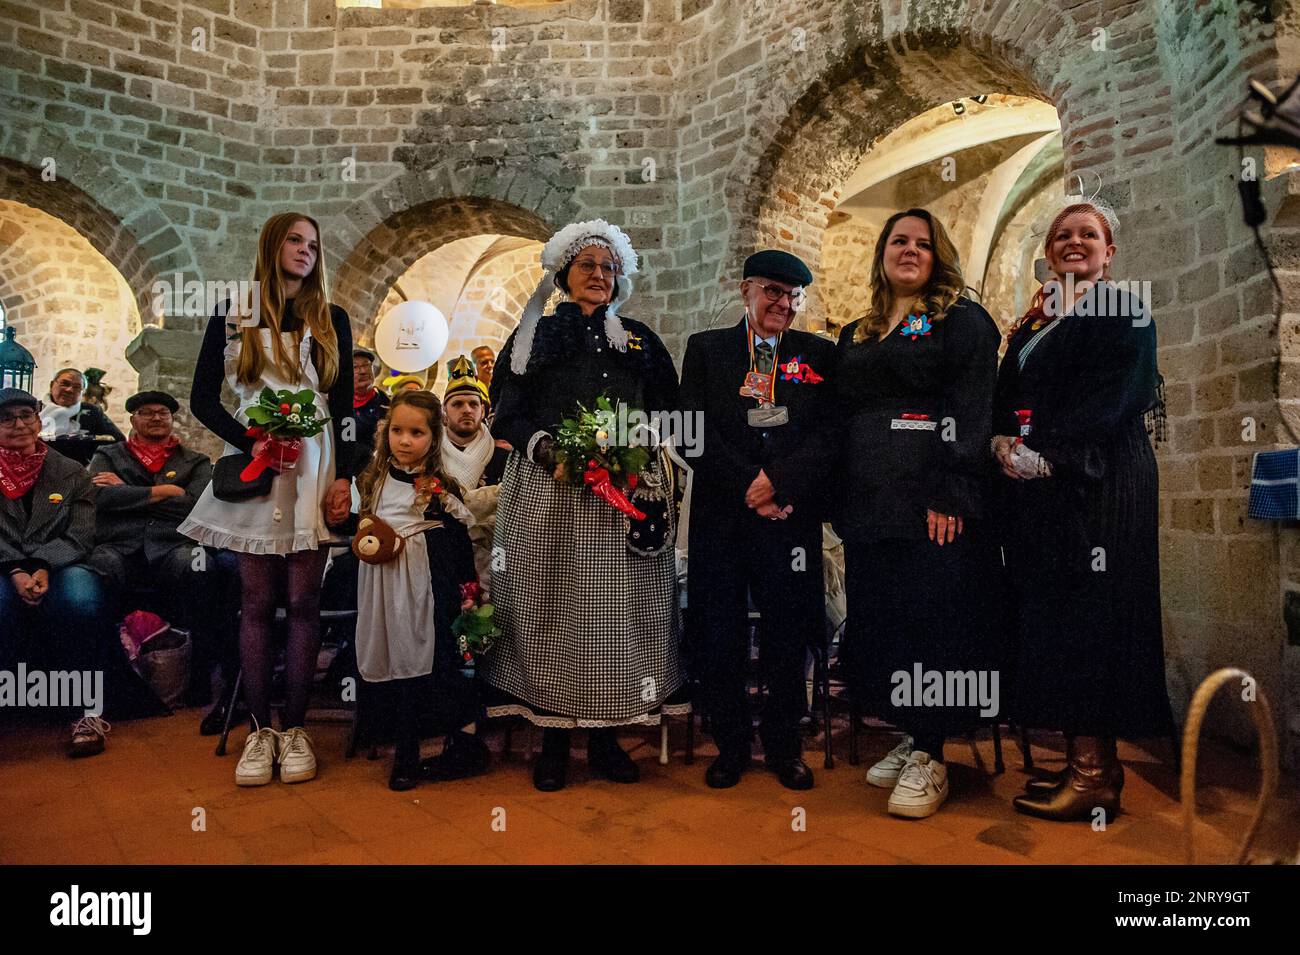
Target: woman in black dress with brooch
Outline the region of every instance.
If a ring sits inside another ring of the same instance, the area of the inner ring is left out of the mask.
[[[888,218],[873,253],[871,310],[842,331],[838,344],[837,395],[848,421],[841,498],[835,529],[845,542],[849,670],[863,708],[906,730],[906,739],[867,773],[870,784],[892,789],[888,807],[892,814],[918,819],[933,814],[949,795],[943,748],[945,738],[997,713],[999,655],[989,627],[994,559],[983,522],[989,436],[999,334],[987,311],[961,294],[965,286],[956,251],[941,224],[924,209],[909,209]]]
[[[1100,808],[1108,820],[1117,813],[1124,775],[1116,755],[1116,736],[1144,738],[1171,734],[1172,718],[1165,685],[1159,584],[1157,464],[1143,418],[1159,404],[1155,328],[1144,302],[1106,281],[1115,250],[1113,213],[1094,203],[1075,203],[1060,212],[1046,234],[1045,256],[1055,279],[1039,293],[1031,310],[1013,327],[997,385],[993,452],[1000,466],[1001,531],[1011,592],[1009,615],[1016,643],[1015,718],[1024,726],[1064,731],[1069,742],[1067,771],[1051,785],[1014,799],[1017,811],[1047,819],[1092,821]]]

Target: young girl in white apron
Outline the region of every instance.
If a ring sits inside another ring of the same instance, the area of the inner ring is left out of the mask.
[[[461,498],[461,490],[446,477],[441,458],[441,408],[437,397],[428,392],[416,391],[397,394],[379,428],[377,450],[357,483],[363,505],[361,531],[368,516],[380,519],[404,541],[398,555],[381,563],[359,563],[356,657],[366,695],[378,699],[362,703],[386,712],[397,747],[389,787],[399,791],[412,789],[420,780],[433,781],[462,778],[485,770],[489,753],[479,737],[465,730],[478,719],[480,707],[476,685],[461,669],[461,657],[450,629],[461,608],[460,585],[478,581],[468,529],[474,520]],[[442,755],[420,762],[421,725],[436,724],[436,732],[449,734]]]
[[[347,519],[349,478],[356,445],[342,442],[342,425],[352,415],[350,378],[339,371],[339,356],[351,354],[350,322],[344,310],[327,304],[317,225],[310,217],[288,212],[270,219],[262,229],[254,286],[260,296],[259,327],[244,327],[239,316],[220,308],[208,324],[195,373],[190,406],[196,418],[226,441],[226,454],[257,453],[264,440],[247,436],[247,411],[264,388],[314,391],[318,415],[328,411],[332,424],[315,437],[302,439],[301,453],[293,467],[277,467],[268,495],[235,502],[218,499],[210,485],[178,530],[205,545],[237,552],[241,585],[240,654],[244,694],[254,723],[235,773],[240,786],[270,783],[278,761],[283,782],[307,781],[317,774],[314,753],[303,723],[319,650],[319,593],[327,552],[319,545],[330,536],[327,526]],[[274,658],[272,628],[281,593],[287,614],[286,697],[280,734],[271,727],[270,691]],[[223,378],[238,397],[238,411],[232,416],[220,403]],[[261,348],[261,363],[242,355],[245,347]]]

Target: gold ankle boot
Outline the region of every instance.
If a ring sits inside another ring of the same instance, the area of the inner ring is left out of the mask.
[[[1017,811],[1036,817],[1057,821],[1092,821],[1097,808],[1102,808],[1107,824],[1118,814],[1123,781],[1123,770],[1117,759],[1114,738],[1076,737],[1068,773],[1068,780],[1060,789],[1043,793],[1023,795],[1013,798],[1013,806]]]

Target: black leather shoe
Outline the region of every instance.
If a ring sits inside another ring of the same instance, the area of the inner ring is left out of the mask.
[[[605,744],[591,744],[588,755],[588,763],[591,769],[610,781],[629,784],[639,782],[639,769],[635,763],[614,739]]]
[[[221,733],[225,724],[227,709],[233,704],[224,696],[201,721],[199,731],[201,736],[215,736]],[[241,704],[235,704],[235,712],[230,721],[231,728],[235,728],[248,721],[249,714],[246,708]]]
[[[535,788],[544,792],[553,792],[563,789],[566,784],[568,760],[543,754],[538,757],[534,770],[533,779]]]
[[[408,791],[415,788],[421,780],[420,764],[417,762],[413,764],[395,761],[389,778],[389,789],[395,791]]]
[[[490,754],[487,746],[477,735],[458,733],[448,737],[448,743],[441,754],[422,760],[420,764],[420,775],[425,781],[444,782],[471,777],[486,772],[490,759]]]
[[[778,775],[779,780],[784,787],[794,790],[807,790],[813,788],[814,780],[812,771],[801,758],[797,757],[789,760],[765,760],[767,767]]]
[[[740,754],[722,753],[715,759],[706,772],[705,781],[710,788],[720,789],[733,787],[738,784],[743,773],[749,762],[749,754]]]

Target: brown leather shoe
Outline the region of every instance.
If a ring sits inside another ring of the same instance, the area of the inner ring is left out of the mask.
[[[1120,795],[1123,787],[1123,770],[1117,758],[1114,738],[1075,737],[1074,752],[1069,765],[1068,782],[1058,790],[1018,796],[1013,799],[1014,809],[1025,814],[1055,821],[1093,821],[1096,808],[1102,808],[1106,823],[1111,822],[1119,812]]]

